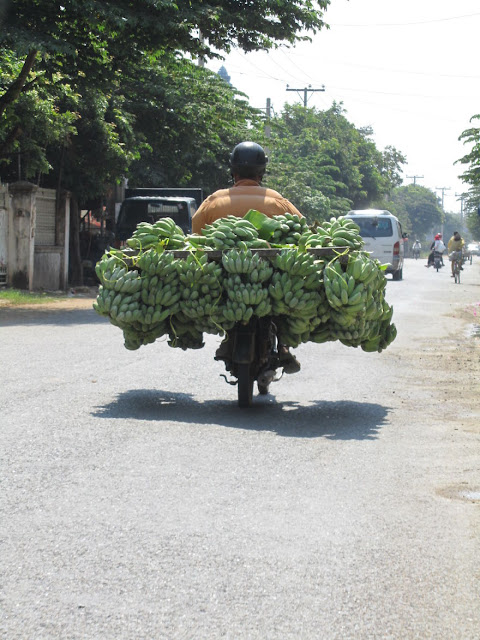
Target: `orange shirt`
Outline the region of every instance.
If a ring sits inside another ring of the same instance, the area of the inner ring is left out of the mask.
[[[231,188],[219,190],[206,198],[192,218],[192,233],[199,233],[204,226],[229,215],[243,217],[250,209],[254,209],[270,217],[288,212],[303,217],[301,213],[286,199],[273,189],[263,187],[254,180],[250,179],[241,179]]]

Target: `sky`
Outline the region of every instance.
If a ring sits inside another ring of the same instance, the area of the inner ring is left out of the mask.
[[[245,54],[236,48],[221,61],[209,61],[208,67],[217,72],[223,63],[234,87],[248,96],[251,107],[265,108],[269,97],[275,113],[280,113],[285,103],[304,103],[304,88],[325,90],[307,92],[309,106],[321,110],[328,109],[334,101],[343,104],[345,115],[356,127],[372,127],[374,144],[381,150],[390,145],[398,149],[407,159],[403,174],[404,184],[415,183],[433,190],[443,202],[445,211],[461,212],[461,194],[469,188],[458,177],[467,166],[453,163],[469,152],[470,147],[457,139],[471,124],[469,119],[480,111],[480,0],[401,0],[332,0],[324,19],[331,27],[311,36],[313,41],[271,51]]]

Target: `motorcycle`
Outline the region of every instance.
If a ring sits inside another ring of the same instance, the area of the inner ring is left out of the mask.
[[[254,315],[247,324],[237,323],[227,334],[215,356],[215,360],[224,360],[226,370],[237,379],[230,382],[224,374],[223,376],[228,384],[237,385],[238,393],[238,406],[244,408],[252,406],[254,383],[257,382],[258,392],[263,395],[268,393],[270,384],[274,381],[279,380],[281,376],[277,378],[277,371],[281,366],[278,350],[277,329],[273,317],[269,316],[259,318]]]
[[[433,260],[433,265],[437,272],[438,272],[440,268],[444,266],[442,254],[442,252],[434,251]]]
[[[420,256],[420,247],[414,245],[413,250],[413,258],[417,260]]]

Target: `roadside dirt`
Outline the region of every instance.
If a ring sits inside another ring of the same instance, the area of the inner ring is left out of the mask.
[[[12,304],[7,300],[0,300],[0,309],[7,309],[11,310],[15,309],[23,312],[28,311],[55,311],[83,309],[90,309],[97,296],[98,287],[82,287],[82,290],[73,290],[66,295],[57,297],[52,301],[28,304]]]
[[[436,334],[421,341],[420,349],[408,351],[408,361],[418,379],[419,388],[425,391],[434,393],[441,407],[442,419],[450,421],[463,431],[480,434],[480,405],[479,401],[480,391],[479,383],[480,377],[480,302],[471,303],[465,300],[452,306],[445,313],[446,321],[453,320],[457,328],[449,331],[440,338]]]

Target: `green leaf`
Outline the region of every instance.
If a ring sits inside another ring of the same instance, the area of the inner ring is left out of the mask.
[[[262,213],[256,210],[250,209],[244,217],[246,219],[254,225],[258,231],[259,237],[264,240],[268,240],[272,235],[275,230],[279,228],[279,223],[273,218],[269,217]]]

